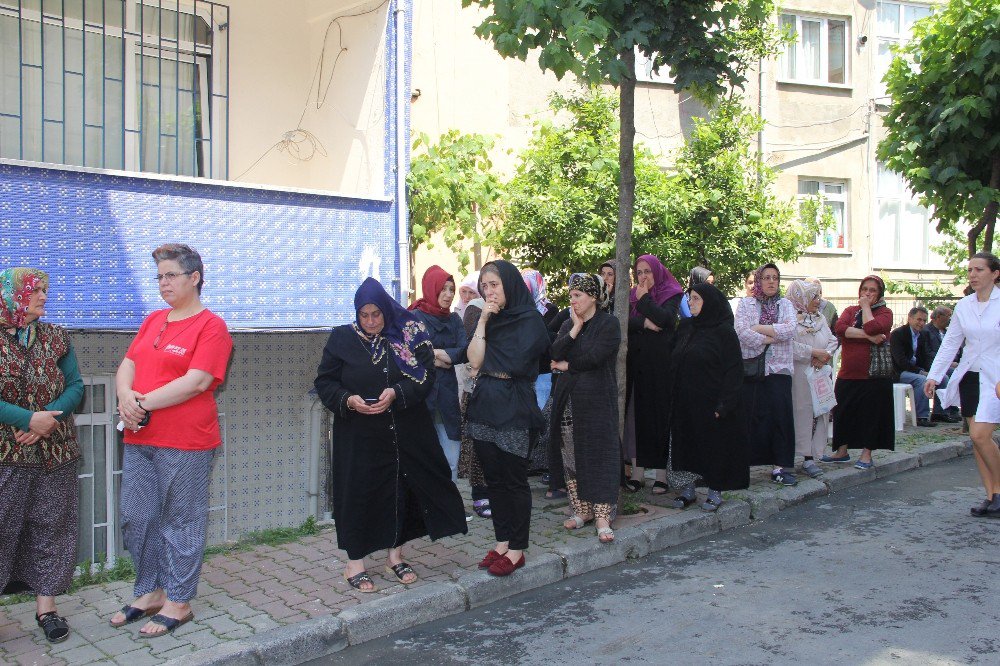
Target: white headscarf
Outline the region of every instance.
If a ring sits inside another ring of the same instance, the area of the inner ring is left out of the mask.
[[[808,313],[808,306],[819,296],[821,289],[818,284],[804,280],[796,280],[789,285],[786,291],[786,296],[796,309],[798,324],[811,333],[817,332],[825,319],[821,313]]]
[[[462,302],[460,291],[462,287],[470,288],[478,294],[479,294],[479,271],[474,271],[466,276],[459,286],[459,290],[457,302],[453,310],[458,314],[460,318],[464,318],[464,314],[468,304]]]

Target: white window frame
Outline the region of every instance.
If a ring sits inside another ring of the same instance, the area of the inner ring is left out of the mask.
[[[945,260],[930,248],[937,234],[933,220],[933,211],[921,205],[903,176],[888,169],[880,161],[877,165],[873,186],[875,195],[874,224],[882,226],[881,208],[884,203],[898,203],[896,227],[891,234],[891,256],[887,258],[884,252],[888,249],[889,243],[880,242],[876,233],[872,233],[872,262],[874,267],[910,270],[949,270]],[[909,231],[903,225],[903,212],[906,205],[915,205],[923,209],[925,221],[923,227],[922,256],[914,257],[901,248],[901,236]],[[891,196],[884,195],[879,186],[879,179],[882,173],[894,174],[899,184],[898,193]]]
[[[875,51],[872,55],[873,70],[872,74],[874,89],[877,97],[887,97],[887,92],[882,79],[886,73],[893,57],[891,50],[888,59],[884,60],[878,55],[883,45],[893,45],[898,46],[909,41],[912,35],[911,29],[912,22],[909,27],[905,25],[905,13],[907,8],[915,8],[927,10],[930,14],[934,13],[935,7],[929,3],[909,2],[891,2],[879,0],[876,7],[875,24],[876,37],[875,42]],[[897,13],[896,22],[899,29],[894,33],[884,32],[879,16],[890,5],[895,5]]]
[[[74,425],[77,430],[86,427],[103,426],[105,433],[104,477],[105,481],[105,521],[97,524],[93,515],[90,522],[92,531],[99,527],[105,528],[106,541],[105,546],[106,566],[113,566],[118,555],[124,548],[118,542],[121,527],[118,520],[118,511],[119,499],[115,489],[115,479],[121,477],[121,469],[116,469],[118,433],[116,429],[117,402],[112,375],[83,376],[84,385],[94,392],[100,390],[104,393],[104,412],[74,413]],[[91,538],[92,545],[89,560],[95,562],[96,546],[92,533]],[[78,479],[94,478],[94,472],[78,474]],[[100,498],[94,497],[96,503]]]
[[[675,83],[675,77],[666,65],[661,66],[656,74],[652,72],[653,61],[640,52],[637,46],[635,52],[635,74],[637,82],[672,85]]]
[[[849,194],[850,190],[848,180],[800,176],[797,181],[800,187],[802,183],[809,182],[817,183],[817,194],[797,193],[797,200],[800,204],[811,198],[822,197],[824,207],[828,206],[830,202],[839,202],[842,206],[842,217],[840,233],[837,237],[832,237],[831,245],[827,245],[822,230],[817,236],[814,243],[806,250],[811,253],[823,253],[838,254],[851,252],[850,235]],[[836,188],[840,188],[840,192],[836,192]],[[842,236],[842,244],[838,237]]]
[[[779,25],[783,25],[784,16],[794,17],[795,21],[795,34],[802,35],[802,21],[816,22],[820,23],[819,49],[819,78],[808,77],[798,73],[793,77],[787,73],[789,50],[794,49],[796,63],[805,63],[806,55],[800,38],[786,45],[786,49],[779,56],[778,82],[840,88],[852,88],[851,68],[852,21],[848,16],[829,16],[788,11],[783,11],[779,16]],[[845,26],[844,45],[844,82],[829,82],[829,21],[843,22]],[[798,70],[804,73],[804,65]]]
[[[138,99],[140,56],[154,56],[160,40],[155,34],[142,33],[138,18],[138,4],[159,9],[198,15],[214,30],[221,28],[217,20],[214,24],[210,8],[183,0],[127,0],[124,4],[123,26],[119,29],[125,42],[122,93],[124,97],[124,115],[122,122],[124,137],[123,170],[138,173],[152,173],[169,177],[175,175],[157,170],[141,171],[139,160],[140,123]],[[229,154],[228,137],[228,117],[217,122],[211,122],[211,117],[220,111],[215,99],[222,94],[208,88],[209,75],[205,67],[198,67],[200,92],[202,145],[195,147],[203,151],[202,160],[204,172],[194,176],[221,180],[228,178],[226,163]],[[228,39],[220,39],[216,50],[185,40],[162,38],[164,44],[177,46],[181,53],[166,52],[159,57],[169,60],[177,59],[190,64],[201,58],[210,56],[211,81],[228,81]],[[54,19],[34,10],[22,8],[19,12],[4,5],[0,5],[0,14],[48,25],[62,26],[63,21]],[[66,29],[103,34],[102,28],[76,18],[65,18]],[[206,148],[206,144],[221,147],[217,150]],[[224,105],[221,112],[228,116],[228,111]]]

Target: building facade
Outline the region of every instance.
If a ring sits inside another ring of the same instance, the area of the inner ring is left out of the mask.
[[[69,327],[87,385],[86,399],[75,417],[85,457],[81,464],[80,561],[108,558],[123,552],[117,515],[122,445],[117,432],[113,374],[143,316],[165,305],[159,298],[150,251],[162,242],[187,242],[201,252],[206,265],[204,302],[227,321],[235,339],[228,379],[218,394],[223,437],[211,484],[210,543],[233,539],[248,531],[299,524],[309,515],[324,517],[328,419],[310,391],[329,328],[354,319],[353,292],[364,277],[374,276],[396,294],[407,281],[405,199],[401,194],[408,160],[410,0],[307,0],[291,3],[274,0],[0,0],[0,266],[38,266],[51,274],[47,320]]]
[[[881,121],[887,99],[881,79],[891,59],[890,47],[908,39],[913,22],[931,13],[933,4],[871,0],[788,0],[775,18],[796,36],[783,53],[752,68],[743,94],[745,102],[768,122],[759,140],[766,163],[780,170],[776,185],[778,196],[792,202],[821,194],[833,221],[797,263],[782,267],[785,278],[816,276],[824,281],[826,295],[839,299],[855,298],[859,278],[873,272],[920,283],[950,282],[951,274],[933,248],[940,240],[927,210],[918,204],[899,176],[881,167],[874,150],[883,133]],[[416,7],[413,88],[420,93],[413,103],[413,127],[433,137],[450,128],[498,136],[495,164],[510,173],[517,152],[528,143],[534,121],[548,112],[546,101],[551,92],[578,89],[577,82],[542,73],[534,61],[503,60],[472,32],[484,14],[446,2],[428,2]],[[698,102],[674,86],[668,72],[653,74],[641,59],[637,66],[636,139],[656,154],[664,168],[670,170],[673,155],[691,129],[691,119],[706,112]],[[418,255],[417,274],[431,263],[448,264],[446,253]]]

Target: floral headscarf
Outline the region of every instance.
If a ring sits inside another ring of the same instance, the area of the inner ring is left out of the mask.
[[[773,325],[778,321],[779,313],[779,302],[781,298],[780,285],[778,290],[773,296],[769,297],[765,296],[763,289],[763,275],[766,270],[771,269],[775,270],[778,274],[780,281],[780,271],[776,265],[772,263],[767,263],[758,268],[754,274],[754,282],[751,291],[751,296],[760,303],[761,311],[760,319],[758,323],[764,325]]]
[[[37,336],[36,321],[26,322],[29,304],[32,293],[38,289],[46,289],[49,281],[47,273],[37,269],[21,267],[4,269],[0,274],[0,323],[0,327],[16,329],[16,337],[23,346],[30,349]]]
[[[788,286],[786,296],[796,309],[798,324],[804,328],[810,333],[815,333],[820,330],[825,319],[819,311],[811,314],[808,310],[810,304],[820,295],[820,288],[817,284],[804,280],[796,280]]]
[[[598,309],[605,309],[608,298],[608,295],[606,286],[602,277],[598,275],[583,273],[575,273],[571,275],[569,282],[569,290],[577,290],[590,296],[596,299],[596,304]]]
[[[544,316],[548,309],[550,303],[546,297],[546,283],[544,278],[540,272],[534,269],[523,269],[521,274],[535,304],[536,309]]]
[[[384,324],[382,331],[374,336],[366,334],[360,324],[360,314],[353,326],[358,335],[366,342],[374,364],[380,364],[385,352],[385,346],[382,341],[386,340],[398,369],[406,376],[419,383],[423,383],[427,375],[427,369],[419,363],[416,354],[417,348],[422,345],[432,346],[431,339],[423,324],[415,320],[411,313],[394,300],[376,279],[368,277],[356,291],[354,302],[357,314],[365,305],[374,304],[382,313]]]

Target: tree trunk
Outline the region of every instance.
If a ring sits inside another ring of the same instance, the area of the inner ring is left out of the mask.
[[[619,394],[619,431],[623,434],[625,417],[626,375],[626,360],[628,340],[628,328],[631,252],[631,240],[635,200],[634,146],[635,125],[634,121],[635,67],[635,52],[630,48],[621,52],[620,57],[628,73],[621,81],[620,91],[619,204],[615,254],[618,265],[615,283],[615,314],[620,320],[622,338],[617,361],[617,375]]]
[[[992,252],[994,234],[1000,201],[993,199],[987,204],[982,216],[975,226],[968,233],[968,245],[969,257],[973,256],[977,251],[978,238],[981,233],[985,233],[982,251],[987,252]],[[991,174],[989,187],[995,190],[1000,190],[1000,153],[993,155],[991,162]]]

